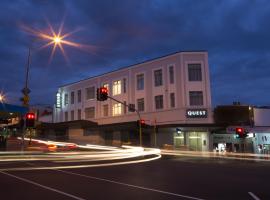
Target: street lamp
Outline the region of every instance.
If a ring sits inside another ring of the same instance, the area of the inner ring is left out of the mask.
[[[4,95],[0,93],[0,101],[2,104],[5,100],[5,96]]]

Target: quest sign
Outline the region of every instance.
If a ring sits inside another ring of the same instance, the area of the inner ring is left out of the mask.
[[[207,118],[207,109],[187,109],[186,112],[186,117],[189,118]]]

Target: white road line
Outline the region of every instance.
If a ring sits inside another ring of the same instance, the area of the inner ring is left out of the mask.
[[[107,179],[95,177],[81,174],[71,172],[62,170],[55,169],[55,171],[59,171],[64,173],[74,175],[96,180],[103,181],[116,184],[125,186],[130,187],[136,188],[149,191],[156,192],[169,195],[180,197],[188,199],[199,200],[205,200],[203,199],[194,197],[185,195],[183,195],[175,193],[164,191],[156,189],[148,188],[140,186],[129,184],[121,182],[119,182]]]
[[[261,199],[254,194],[255,193],[249,192],[248,193],[249,195],[253,197],[253,199],[258,200],[259,200]]]
[[[12,177],[25,182],[35,185],[48,190],[64,195],[77,200],[85,200],[85,199],[75,196],[71,194],[66,193],[62,191],[56,189],[43,185],[40,184],[30,180],[16,176],[5,172],[0,171],[0,173],[4,174],[8,176]]]

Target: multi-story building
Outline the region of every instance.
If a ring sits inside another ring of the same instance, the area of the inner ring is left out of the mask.
[[[137,138],[137,133],[136,126],[128,126],[120,130],[120,125],[130,124],[137,121],[138,117],[136,113],[130,111],[122,104],[110,99],[102,102],[96,100],[96,88],[103,86],[108,88],[110,96],[127,104],[135,104],[136,109],[140,112],[141,116],[149,127],[144,132],[144,139],[148,140],[150,144],[156,143],[160,146],[165,144],[172,145],[179,147],[183,146],[198,150],[208,150],[209,146],[209,124],[213,123],[211,108],[211,96],[208,61],[208,53],[204,51],[179,52],[136,64],[97,76],[62,86],[58,89],[56,106],[54,110],[54,123],[65,123],[70,124],[70,121],[86,120],[97,123],[96,125],[76,128],[69,127],[69,134],[70,138],[84,140],[90,142],[95,134],[95,142],[103,143],[105,139],[129,142],[131,138]]]

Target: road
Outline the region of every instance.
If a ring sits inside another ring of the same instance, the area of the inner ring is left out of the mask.
[[[129,200],[142,199],[167,200],[172,199],[211,199],[215,200],[226,199],[258,199],[265,200],[270,199],[270,191],[269,187],[270,173],[270,162],[229,160],[218,158],[204,158],[173,156],[162,156],[162,158],[157,160],[142,163],[114,166],[72,169],[53,169],[18,171],[0,171],[0,199],[9,199],[13,200],[34,199],[48,200],[75,199],[79,200],[86,199],[104,200],[105,199]],[[16,167],[29,165],[36,166],[46,165],[46,161],[26,162],[16,163]],[[10,162],[1,162],[0,167],[4,168],[14,167],[14,163]]]

